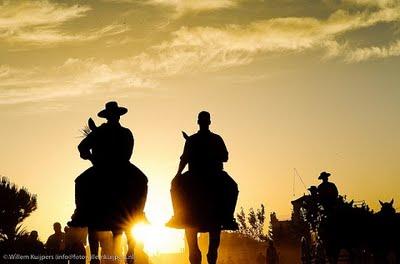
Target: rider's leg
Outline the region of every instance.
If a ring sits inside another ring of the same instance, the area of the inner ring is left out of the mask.
[[[195,229],[189,228],[187,229],[185,229],[185,235],[187,240],[189,251],[189,259],[191,264],[201,264],[201,258],[202,260],[201,252],[198,245],[197,236],[197,232]]]
[[[220,243],[220,237],[221,231],[222,230],[218,229],[209,232],[209,246],[207,255],[207,259],[209,264],[217,264],[218,250]]]
[[[131,230],[127,229],[125,232],[127,239],[128,248],[126,257],[127,261],[126,261],[128,264],[135,263],[134,261],[134,257],[135,241],[133,236],[131,232]]]
[[[90,264],[95,264],[100,263],[98,254],[99,244],[99,240],[97,232],[89,229],[88,233],[88,237],[90,250]]]

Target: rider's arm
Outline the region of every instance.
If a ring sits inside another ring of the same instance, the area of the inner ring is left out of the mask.
[[[226,146],[222,138],[223,137],[219,137],[220,141],[220,154],[219,152],[220,156],[221,157],[219,157],[222,163],[223,162],[227,162],[228,160],[228,151]]]
[[[129,161],[131,157],[133,152],[134,142],[134,138],[131,132],[131,131],[128,130],[126,140],[127,141],[126,144],[124,144],[125,147],[123,151],[124,151],[123,156],[124,160],[125,160]]]

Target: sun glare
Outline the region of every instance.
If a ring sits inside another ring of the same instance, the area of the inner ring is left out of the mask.
[[[167,253],[173,253],[182,252],[184,245],[183,232],[178,230],[165,227],[165,223],[168,219],[168,215],[164,214],[163,210],[156,209],[158,210],[146,210],[147,216],[151,224],[139,223],[132,227],[131,231],[134,237],[138,242],[143,243],[146,253],[153,256],[158,254]]]

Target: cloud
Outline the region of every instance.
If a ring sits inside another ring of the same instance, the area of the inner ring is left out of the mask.
[[[246,25],[228,25],[220,27],[183,27],[172,33],[171,39],[154,46],[145,52],[124,62],[126,64],[139,65],[142,72],[164,75],[173,75],[190,71],[197,71],[202,70],[209,71],[247,64],[251,62],[263,54],[274,53],[300,52],[313,49],[324,49],[326,53],[325,58],[330,58],[341,55],[350,46],[346,43],[339,43],[337,38],[352,31],[373,26],[379,23],[386,23],[400,20],[400,7],[379,9],[374,11],[351,12],[343,10],[339,10],[331,14],[327,19],[323,20],[311,17],[297,17],[275,18],[253,22]]]
[[[88,6],[80,5],[67,6],[46,1],[32,1],[28,2],[18,1],[10,2],[0,5],[0,29],[17,30],[34,26],[42,26],[57,25],[73,19],[85,16],[87,12],[92,9]]]
[[[204,0],[200,1],[196,0],[148,0],[147,3],[154,5],[160,5],[173,7],[178,13],[184,13],[190,11],[207,11],[234,7],[238,4],[238,0]]]
[[[83,33],[76,33],[74,34],[65,32],[61,29],[61,25],[67,22],[87,15],[91,8],[85,5],[75,5],[69,6],[46,1],[32,1],[30,2],[17,1],[0,5],[0,38],[9,42],[20,42],[38,45],[45,45],[76,41],[89,41],[98,39],[102,37],[115,35],[123,33],[130,29],[125,25],[115,24],[106,26],[102,28]]]
[[[61,65],[48,69],[41,68],[27,69],[18,69],[5,65],[0,65],[0,74],[2,81],[0,84],[0,104],[12,104],[50,99],[62,97],[79,96],[101,92],[107,93],[125,89],[134,89],[139,90],[153,88],[157,86],[156,82],[150,79],[142,77],[134,72],[134,69],[124,69],[120,68],[116,65],[103,63],[93,58],[85,59],[69,58]]]
[[[380,46],[360,47],[358,42],[351,42],[350,32],[400,21],[400,4],[393,0],[381,1],[375,6],[367,0],[342,0],[346,3],[324,18],[308,16],[277,17],[239,24],[225,24],[217,26],[182,26],[170,33],[164,40],[153,45],[138,53],[105,63],[101,59],[91,58],[87,59],[67,58],[63,64],[49,68],[15,68],[5,65],[0,65],[0,104],[18,103],[60,97],[73,96],[125,89],[143,89],[154,88],[162,78],[192,72],[203,72],[216,71],[247,64],[271,54],[289,54],[307,51],[324,51],[323,59],[340,58],[349,63],[355,63],[372,59],[381,59],[400,55],[400,41],[389,42]],[[121,34],[130,29],[123,25],[115,24],[83,33],[72,34],[64,32],[62,25],[68,21],[87,15],[91,8],[86,6],[70,6],[40,1],[27,3],[2,5],[0,19],[0,38],[40,45],[48,45],[71,41],[90,41],[106,36],[122,35],[117,38],[108,38],[103,43],[110,46],[134,41],[136,36],[128,36]],[[175,7],[183,3],[179,1],[151,0],[153,4],[168,5]],[[223,1],[211,8],[228,8],[238,1]],[[26,10],[34,10],[37,15],[32,21],[25,17],[29,15]],[[202,10],[202,7],[193,5],[188,9]],[[364,36],[366,41],[362,44],[367,46],[370,36]]]
[[[244,0],[200,0],[202,1],[196,0],[144,0],[142,3],[153,6],[173,8],[174,12],[174,17],[177,18],[185,14],[192,12],[203,12],[231,8],[238,6],[239,1],[240,2]],[[138,3],[138,0],[101,0],[105,2],[124,3]]]
[[[397,40],[397,41],[387,46],[380,47],[374,46],[372,47],[358,48],[347,53],[345,59],[346,61],[351,63],[364,61],[372,59],[381,59],[396,56],[400,56],[400,40]]]
[[[369,7],[382,7],[380,8],[387,7],[391,7],[399,5],[399,0],[343,0],[343,2],[344,4],[360,6]]]
[[[117,35],[125,32],[130,29],[125,25],[117,24],[113,24],[100,29],[90,31],[83,34],[68,34],[63,32],[58,29],[48,28],[37,28],[30,31],[21,31],[16,34],[8,34],[7,40],[13,42],[27,42],[31,44],[40,45],[45,45],[61,43],[69,42],[86,41],[90,41],[98,39],[103,37]]]

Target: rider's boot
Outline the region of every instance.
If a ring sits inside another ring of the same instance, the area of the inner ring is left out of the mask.
[[[184,221],[183,217],[178,216],[174,216],[164,225],[171,228],[182,228],[186,227],[187,224],[186,221]]]
[[[75,210],[72,216],[71,215],[71,220],[66,224],[70,227],[86,227],[87,225],[86,217],[85,216],[82,212],[82,210],[75,209]]]

